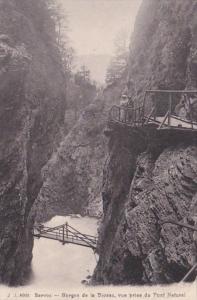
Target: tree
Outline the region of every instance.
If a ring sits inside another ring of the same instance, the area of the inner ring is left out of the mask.
[[[90,82],[90,70],[84,65],[82,65],[79,70],[79,71],[76,72],[75,76],[75,80],[76,84],[80,84],[78,85],[85,84],[89,84]]]
[[[62,60],[62,62],[64,69],[65,73],[67,76],[71,76],[71,72],[73,67],[73,63],[75,55],[75,52],[73,48],[70,43],[70,40],[68,34],[69,29],[68,20],[66,16],[66,14],[62,9],[61,5],[56,2],[58,1],[50,0],[45,0],[47,3],[48,9],[51,17],[54,21],[56,28],[56,39],[57,45],[59,49]]]
[[[111,84],[122,78],[123,75],[126,69],[128,62],[129,49],[128,44],[128,35],[126,31],[122,30],[117,34],[117,35],[114,41],[115,52],[113,57],[112,58],[106,73],[106,78],[105,80],[107,84]]]
[[[62,12],[61,5],[56,2],[57,1],[51,0],[45,0],[45,1],[47,4],[48,10],[51,17],[54,21],[56,25],[57,39],[58,46],[61,42],[62,36],[63,36],[62,31],[66,30],[68,28],[67,25],[67,21],[64,13]]]

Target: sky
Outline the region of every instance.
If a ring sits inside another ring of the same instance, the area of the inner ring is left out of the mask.
[[[114,40],[116,36],[121,30],[128,31],[130,37],[131,32],[132,32],[137,12],[141,3],[141,0],[55,0],[60,2],[62,6],[62,10],[68,17],[68,21],[70,30],[69,35],[72,44],[78,55],[103,54],[111,55],[114,51]]]

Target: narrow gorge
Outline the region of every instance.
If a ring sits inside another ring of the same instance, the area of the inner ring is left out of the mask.
[[[0,283],[12,286],[18,286],[28,284],[32,281],[33,249],[40,249],[34,240],[35,228],[39,239],[46,224],[52,220],[54,229],[61,225],[57,222],[64,222],[62,229],[62,247],[68,246],[64,239],[64,230],[68,228],[67,220],[72,221],[79,226],[73,235],[84,238],[82,231],[86,229],[86,224],[91,227],[87,236],[91,240],[98,224],[98,239],[96,253],[99,257],[97,263],[83,253],[86,265],[91,259],[91,268],[97,264],[93,273],[88,275],[88,285],[140,285],[167,284],[181,281],[186,274],[196,263],[197,240],[195,231],[164,222],[168,219],[197,227],[197,126],[197,119],[190,131],[178,125],[175,130],[156,130],[154,126],[147,129],[153,102],[150,96],[143,111],[143,126],[132,126],[125,123],[130,114],[124,115],[124,123],[120,120],[125,109],[120,100],[129,96],[132,100],[132,108],[142,106],[146,90],[179,91],[197,91],[197,0],[142,0],[129,43],[129,49],[119,56],[117,66],[109,66],[104,85],[90,79],[90,72],[83,65],[78,72],[70,67],[73,50],[66,38],[61,40],[61,32],[65,29],[61,22],[63,17],[54,10],[56,1],[42,0],[0,0],[0,126],[1,130],[0,147]],[[162,112],[166,110],[165,97],[157,96],[158,111]],[[112,106],[119,110],[119,121],[114,123],[110,116]],[[181,102],[179,95],[175,97],[175,105],[170,102],[174,110]],[[73,4],[68,0],[63,5],[70,7],[81,4],[78,0]],[[72,249],[66,258],[60,253],[62,260],[71,260]],[[170,112],[161,123],[157,123],[157,129],[161,129]],[[188,281],[192,282],[197,278],[194,271]],[[197,109],[194,104],[193,119],[197,117]]]

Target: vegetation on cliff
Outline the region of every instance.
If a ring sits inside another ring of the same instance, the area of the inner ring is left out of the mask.
[[[197,7],[195,0],[144,0],[138,16],[132,37],[129,56],[124,44],[119,43],[116,54],[108,69],[106,81],[108,85],[101,93],[96,93],[96,84],[91,81],[89,72],[84,66],[77,72],[72,71],[73,49],[62,35],[63,26],[61,14],[57,11],[52,0],[0,0],[0,126],[2,130],[0,146],[0,282],[12,285],[23,284],[30,274],[33,242],[32,230],[35,214],[37,221],[48,220],[51,216],[77,213],[100,217],[103,212],[103,218],[99,233],[99,242],[98,249],[100,256],[93,278],[94,283],[111,284],[167,283],[179,281],[194,263],[196,250],[193,234],[185,229],[160,223],[167,217],[179,221],[196,222],[197,190],[197,147],[194,135],[157,133],[147,135],[141,131],[134,131],[114,125],[105,130],[111,105],[118,103],[123,90],[127,90],[137,104],[142,100],[144,91],[150,88],[173,89],[197,88],[197,25],[195,14]],[[109,138],[109,148],[107,152],[105,132]]]
[[[1,206],[0,217],[0,282],[11,284],[22,284],[29,274],[32,256],[33,237],[32,232],[32,222],[29,218],[30,210],[42,184],[41,169],[46,164],[60,139],[60,128],[64,120],[65,102],[65,78],[61,62],[60,52],[57,44],[55,23],[49,12],[46,1],[22,0],[0,0],[0,31],[1,35],[0,46],[1,50],[0,73],[0,124],[1,130],[0,153],[0,164],[1,168],[0,181],[0,202]]]
[[[104,216],[100,231],[99,253],[100,257],[94,276],[94,282],[105,284],[126,284],[165,283],[176,282],[182,279],[195,262],[196,254],[196,246],[193,233],[180,227],[169,225],[161,226],[160,222],[164,219],[170,218],[179,221],[196,222],[196,196],[197,192],[196,175],[197,170],[196,165],[196,140],[193,135],[185,134],[179,135],[163,134],[147,135],[140,131],[122,129],[118,126],[110,126],[109,155],[105,165],[103,185],[103,196]],[[134,33],[131,40],[129,64],[128,69],[128,81],[134,82],[130,92],[135,100],[136,104],[142,101],[145,89],[181,89],[197,87],[196,59],[196,12],[197,8],[196,1],[184,0],[171,1],[153,0],[148,1],[144,0],[137,18]]]

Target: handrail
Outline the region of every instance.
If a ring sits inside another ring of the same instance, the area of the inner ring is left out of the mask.
[[[184,94],[191,93],[197,93],[197,90],[146,90],[147,93],[184,93],[182,94],[186,93]]]
[[[194,231],[197,231],[197,228],[193,226],[186,224],[182,222],[178,222],[173,220],[166,220],[164,221],[160,221],[160,225],[167,224],[169,223],[175,225],[181,226]],[[180,282],[185,282],[189,277],[195,270],[197,268],[197,264],[196,262],[193,266],[183,278]]]
[[[167,224],[169,223],[175,225],[181,226],[189,229],[195,231],[197,231],[197,228],[191,225],[185,224],[185,223],[172,220],[166,220],[164,221],[160,221],[160,225]]]
[[[34,236],[39,237],[46,237],[47,239],[47,234],[49,238],[51,237],[55,237],[55,238],[63,243],[63,244],[69,242],[69,241],[65,239],[70,239],[73,241],[77,241],[83,243],[82,245],[93,248],[94,250],[96,247],[97,241],[97,237],[90,235],[87,234],[87,235],[80,232],[71,226],[67,223],[54,227],[44,227],[42,228],[44,229],[39,231],[39,227],[36,227],[34,228],[38,230],[38,233],[34,233]]]
[[[152,118],[154,119],[157,129],[162,129],[168,117],[168,124],[164,127],[176,129],[180,129],[179,127],[183,127],[181,129],[188,129],[197,131],[197,129],[192,112],[191,101],[192,100],[188,99],[188,104],[190,108],[189,112],[187,112],[190,120],[184,120],[184,118],[181,118],[181,121],[189,123],[189,129],[187,125],[183,126],[172,122],[172,118],[174,113],[174,107],[177,103],[177,98],[175,103],[174,100],[174,94],[184,95],[186,98],[190,98],[188,94],[193,94],[196,98],[197,90],[164,90],[160,89],[160,90],[151,89],[145,91],[142,105],[138,105],[138,107],[134,107],[127,105],[113,105],[109,112],[109,121],[120,123],[130,126],[135,127],[142,127],[148,125],[152,125]],[[162,120],[158,121],[157,117],[161,117],[161,114],[158,115],[157,102],[161,99],[155,96],[159,94],[165,93],[165,99],[168,103],[168,111],[166,115],[162,115]],[[150,115],[145,110],[145,105],[146,97],[148,93],[152,93],[155,99]]]
[[[81,234],[83,236],[76,235],[78,234],[73,232],[69,230],[67,231],[73,234],[71,235],[74,235],[75,238],[79,240],[81,240],[88,244],[88,245],[93,246],[89,243],[91,242],[92,243],[96,243],[96,242],[87,238],[86,237],[85,235]]]
[[[189,271],[180,282],[185,282],[188,278],[195,270],[197,267],[197,262]]]
[[[68,227],[72,229],[72,230],[86,238],[87,236],[97,239],[93,236],[87,235],[80,232],[71,226],[69,224]],[[88,238],[91,242],[93,240],[91,240]],[[73,234],[74,234],[74,233],[73,232]]]
[[[82,234],[82,233],[76,230],[69,225],[67,225],[67,229],[66,229],[67,231],[68,232],[72,234],[73,237],[73,234],[76,239],[84,241],[89,244],[89,242],[94,243],[96,243],[96,237],[87,235],[86,234]],[[66,232],[66,238],[68,235]],[[72,230],[68,229],[69,228],[73,229]],[[88,243],[87,241],[88,239]]]
[[[141,123],[139,124],[143,125],[143,106],[139,106],[134,108],[129,106],[123,106],[113,105],[110,110],[109,117],[110,115],[110,120],[114,120],[119,122],[127,124],[131,124],[135,125]]]
[[[44,226],[43,228],[47,228],[47,230],[41,230],[42,234],[43,233],[51,232],[52,229],[53,231],[59,229],[63,228],[63,226],[67,225],[68,228],[70,228],[76,232],[84,236],[86,236],[94,238],[96,237],[91,235],[85,234],[84,234],[80,232],[68,224],[66,222],[65,224],[56,226],[57,227],[48,227]],[[35,229],[38,229],[36,226]]]
[[[44,231],[40,230],[40,232],[44,233],[50,231],[51,231],[52,228],[50,227],[45,227],[45,226],[42,228],[47,228],[47,230],[42,230]],[[53,230],[55,230],[63,227],[61,226],[63,225],[59,225],[55,227],[53,227]],[[36,227],[34,228],[38,230],[39,228],[40,227]]]

